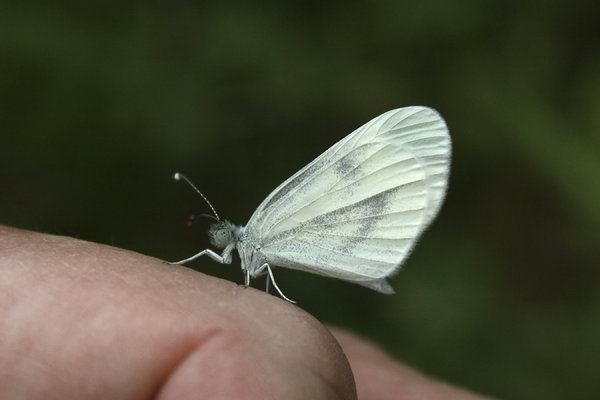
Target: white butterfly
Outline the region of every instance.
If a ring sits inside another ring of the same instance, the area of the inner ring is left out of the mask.
[[[395,293],[385,279],[397,271],[415,245],[418,238],[436,215],[444,198],[448,182],[450,164],[451,142],[445,122],[434,109],[418,106],[412,106],[389,111],[373,119],[344,138],[280,185],[261,203],[245,226],[241,227],[220,219],[212,207],[218,222],[212,225],[209,231],[210,242],[216,247],[224,249],[220,255],[209,248],[177,263],[181,264],[206,254],[218,263],[231,264],[233,249],[238,250],[246,287],[252,278],[268,273],[267,288],[270,280],[283,298],[290,301],[276,285],[271,267],[277,266],[306,271],[355,283],[386,294]],[[199,192],[183,175],[176,173],[174,179],[184,179]]]

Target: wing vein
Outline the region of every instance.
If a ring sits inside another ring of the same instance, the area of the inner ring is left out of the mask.
[[[367,201],[372,198],[377,196],[381,196],[385,195],[409,185],[422,181],[422,179],[419,179],[402,184],[388,189],[380,192],[375,193],[367,197],[358,200],[343,207],[338,208],[323,214],[315,216],[313,219],[307,221],[307,222],[318,218],[323,218],[328,215],[335,213],[342,212],[345,210],[356,207],[359,203]],[[277,226],[283,221],[289,218],[291,218],[300,211],[308,207],[316,201],[326,196],[331,194],[331,192],[326,192],[309,203],[304,204],[299,208],[284,218],[279,219],[278,221],[271,226],[271,230],[276,230]]]
[[[297,239],[298,242],[304,243],[312,247],[314,247],[332,252],[336,254],[342,255],[349,256],[358,260],[363,260],[363,261],[372,263],[374,262],[384,264],[391,266],[396,266],[398,263],[391,263],[383,261],[371,259],[359,256],[346,252],[341,251],[337,249],[324,246],[320,246],[320,245],[309,242],[303,239]],[[365,275],[359,274],[363,276],[369,276]],[[354,272],[356,271],[351,271]]]

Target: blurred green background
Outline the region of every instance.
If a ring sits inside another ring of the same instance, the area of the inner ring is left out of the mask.
[[[186,229],[188,215],[208,211],[202,200],[186,186],[170,179],[175,170],[187,174],[208,196],[222,216],[243,225],[263,198],[277,185],[352,130],[385,110],[408,105],[428,105],[440,110],[450,127],[454,148],[449,194],[441,213],[402,270],[391,282],[398,294],[388,297],[357,286],[295,271],[277,270],[277,281],[287,295],[324,322],[349,328],[382,345],[398,358],[431,375],[486,394],[506,398],[551,399],[591,399],[600,397],[600,240],[600,9],[595,1],[409,1],[252,2],[225,0],[198,2],[178,1],[0,2],[0,223],[111,244],[169,260],[182,259],[207,246],[208,220]],[[237,257],[232,266],[216,265],[206,258],[192,264],[198,270],[242,283]]]

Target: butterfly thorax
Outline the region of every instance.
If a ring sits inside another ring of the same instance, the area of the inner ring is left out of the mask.
[[[259,246],[246,232],[245,227],[237,226],[226,220],[211,225],[208,234],[211,243],[214,247],[225,249],[223,256],[231,261],[230,255],[233,248],[237,248],[241,263],[241,270],[248,271],[251,277],[262,275],[263,272],[257,275],[256,271],[267,261]]]
[[[264,270],[259,273],[257,271],[267,260],[261,249],[260,245],[249,235],[245,232],[245,227],[240,227],[238,238],[236,245],[241,262],[241,269],[244,271],[248,271],[251,277],[255,277],[264,274]]]

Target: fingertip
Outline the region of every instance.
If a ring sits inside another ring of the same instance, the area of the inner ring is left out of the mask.
[[[257,399],[274,398],[297,399],[356,399],[353,376],[348,363],[341,349],[329,331],[305,312],[275,298],[276,302],[267,298],[270,305],[253,315],[249,323],[244,316],[238,315],[233,320],[217,322],[221,325],[213,329],[213,333],[195,346],[181,360],[165,382],[157,398],[163,400],[188,398],[192,395],[197,398],[232,398]],[[266,299],[264,295],[253,298],[255,294],[248,290],[248,295],[243,295],[247,304],[262,303]],[[269,313],[263,313],[268,307]]]
[[[0,235],[7,278],[17,299],[28,299],[35,317],[21,321],[24,329],[33,324],[37,331],[44,331],[43,339],[36,340],[40,353],[36,361],[59,368],[70,376],[70,381],[52,382],[71,394],[92,382],[101,381],[103,393],[157,393],[159,399],[214,398],[356,399],[353,377],[347,359],[333,336],[319,321],[297,306],[269,294],[197,272],[186,267],[169,265],[158,259],[121,249],[74,239],[0,227]],[[46,347],[64,341],[65,332],[78,339],[79,357],[60,357],[62,353]],[[95,366],[95,374],[77,366],[88,362]]]

